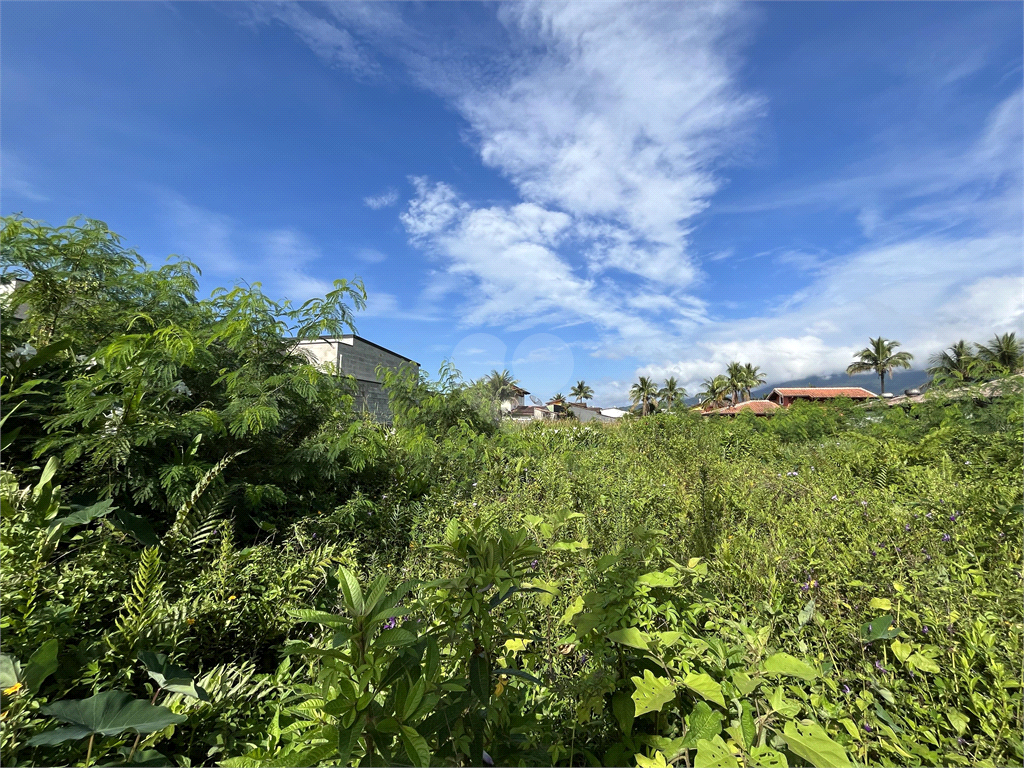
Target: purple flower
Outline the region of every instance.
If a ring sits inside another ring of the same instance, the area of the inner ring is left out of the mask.
[[[875,663],[875,668],[884,673],[886,670],[884,666],[880,662],[876,660]]]
[[[947,533],[943,535],[941,539],[943,542],[947,542],[951,540],[951,535]]]
[[[861,501],[861,505],[863,506],[867,506],[868,504],[868,502],[866,501]]]
[[[833,495],[831,498],[833,499],[831,500],[837,501],[838,499],[837,495]]]
[[[845,693],[849,694],[851,691],[851,690],[848,685],[843,684],[845,685],[842,686]]]
[[[873,730],[871,726],[869,724],[865,723],[864,725],[864,729],[865,731],[870,732]]]
[[[533,559],[530,565],[531,569],[536,569],[538,565],[538,559]]]
[[[909,532],[911,529],[911,525],[909,524],[905,524],[905,531]]]
[[[389,617],[387,621],[386,621],[384,625],[384,629],[394,629],[397,625],[397,617]]]
[[[926,625],[925,624],[922,628],[922,631],[924,634],[928,634],[930,630],[929,631],[929,627]]]

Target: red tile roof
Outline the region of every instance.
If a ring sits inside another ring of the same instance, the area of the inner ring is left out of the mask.
[[[782,407],[775,402],[764,400],[750,400],[752,401],[741,402],[736,405],[705,412],[704,415],[735,415],[743,411],[750,411],[757,415],[768,415]]]
[[[778,393],[778,395],[785,397],[799,397],[826,398],[847,397],[855,399],[873,398],[877,396],[868,390],[861,387],[785,387],[781,388],[774,388],[769,395]]]

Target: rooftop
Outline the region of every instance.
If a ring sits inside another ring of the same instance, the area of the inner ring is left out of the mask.
[[[823,398],[848,397],[854,399],[873,398],[878,397],[874,393],[862,387],[776,387],[767,395],[777,394],[784,397],[800,397]]]

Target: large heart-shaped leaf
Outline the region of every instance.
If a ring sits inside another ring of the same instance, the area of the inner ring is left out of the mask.
[[[660,712],[664,705],[675,698],[675,687],[671,680],[665,678],[655,677],[650,669],[645,669],[643,678],[635,676],[631,678],[636,688],[632,695],[635,707],[635,716],[638,717],[648,712]]]
[[[631,734],[634,719],[636,715],[635,706],[632,696],[624,690],[620,690],[613,695],[612,700],[612,708],[613,714],[623,733],[627,736]]]
[[[844,748],[830,738],[825,730],[819,725],[811,721],[805,721],[798,725],[792,721],[785,723],[783,735],[790,750],[810,763],[815,768],[846,768],[852,765]]]
[[[105,516],[114,510],[112,499],[107,499],[87,507],[80,508],[66,516],[54,519],[50,521],[49,526],[51,529],[58,526],[62,526],[68,528],[78,525],[86,524],[94,520]]]
[[[114,735],[128,731],[144,734],[152,733],[185,720],[185,716],[176,714],[162,706],[155,706],[144,700],[133,698],[124,691],[111,690],[97,694],[87,699],[58,701],[40,708],[40,712],[71,725],[35,735],[27,743],[31,745],[55,744],[96,734],[104,736]]]
[[[901,631],[894,629],[890,629],[894,618],[890,615],[883,615],[862,626],[861,631],[862,642],[869,643],[882,639],[891,639],[897,637]]]

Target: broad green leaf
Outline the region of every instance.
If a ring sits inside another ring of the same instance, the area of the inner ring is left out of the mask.
[[[338,738],[338,752],[333,763],[340,766],[347,766],[350,761],[351,755],[361,736],[364,728],[367,717],[364,713],[363,715],[359,716],[351,727],[345,730],[340,730]]]
[[[306,622],[320,624],[335,629],[339,629],[348,625],[350,621],[344,617],[321,611],[306,609],[299,609],[289,608],[287,614],[298,622]]]
[[[900,662],[906,662],[913,650],[913,644],[903,642],[898,639],[894,639],[892,642],[890,647],[894,654]]]
[[[170,664],[165,654],[154,653],[149,651],[141,651],[138,655],[139,659],[146,665],[149,676],[156,682],[159,687],[173,693],[179,693],[203,701],[209,701],[208,693],[200,686],[195,683],[193,673],[183,668]]]
[[[147,547],[159,546],[160,541],[148,520],[125,510],[114,507],[113,512],[116,526],[135,537],[137,541]]]
[[[871,599],[869,606],[872,610],[881,610],[888,611],[892,609],[892,602],[887,598],[880,598],[876,597]]]
[[[752,746],[749,751],[751,759],[749,764],[761,768],[788,768],[788,762],[784,753],[775,750],[767,746]]]
[[[0,653],[0,690],[5,690],[14,686],[23,681],[24,677],[19,663],[15,657],[5,653]]]
[[[861,631],[862,640],[867,643],[882,639],[891,639],[897,637],[901,631],[894,629],[890,629],[893,619],[891,615],[883,615],[862,626]]]
[[[489,704],[491,690],[490,687],[490,664],[488,659],[484,653],[475,653],[470,657],[469,668],[469,675],[471,688],[481,703],[485,706]]]
[[[525,651],[532,641],[528,639],[510,639],[505,642],[504,647],[512,653]]]
[[[607,635],[608,639],[614,642],[638,649],[643,650],[648,650],[651,637],[645,633],[633,627],[630,627],[612,632]]]
[[[669,768],[668,764],[664,755],[661,751],[655,751],[654,757],[649,758],[641,753],[635,753],[634,758],[639,768]]]
[[[723,717],[721,713],[714,711],[705,701],[698,701],[689,715],[686,733],[683,740],[682,748],[695,748],[700,740],[710,740],[721,733]]]
[[[694,768],[738,768],[739,762],[721,736],[715,736],[713,740],[701,739],[697,743],[697,752],[693,764]]]
[[[811,621],[815,615],[816,603],[814,598],[811,598],[804,606],[798,614],[798,620],[799,626],[803,627]]]
[[[73,526],[86,524],[94,520],[105,516],[117,508],[112,506],[113,502],[110,498],[87,507],[81,508],[74,512],[66,516],[54,519],[49,522],[49,528],[54,528],[58,526],[69,528]]]
[[[733,684],[743,696],[747,696],[760,685],[765,682],[763,678],[751,678],[746,674],[742,672],[734,672],[732,678]]]
[[[675,689],[672,681],[666,678],[655,677],[650,669],[645,669],[643,678],[634,676],[631,679],[636,689],[632,695],[635,707],[635,718],[650,712],[660,712],[663,706],[675,698]]]
[[[407,720],[414,714],[422,701],[425,690],[425,681],[421,676],[410,688],[402,709],[402,719]]]
[[[685,686],[705,699],[716,703],[725,708],[725,700],[721,690],[721,685],[706,673],[688,673],[682,682]]]
[[[412,726],[402,725],[401,737],[406,753],[413,765],[419,768],[427,768],[430,764],[431,753],[425,739]]]
[[[937,673],[941,671],[937,663],[933,660],[917,652],[909,656],[906,662],[908,666],[910,666],[919,671],[929,673]]]
[[[753,714],[753,709],[749,701],[743,700],[741,704],[742,712],[740,720],[740,725],[743,737],[743,742],[746,749],[749,751],[755,742],[757,734],[755,720]]]
[[[401,628],[384,629],[374,641],[374,645],[396,647],[400,647],[412,644],[416,641],[416,637],[410,632]]]
[[[799,724],[790,721],[785,724],[783,735],[790,750],[810,763],[815,768],[845,768],[852,765],[844,748],[839,744],[831,739],[821,726],[811,721],[805,721]]]
[[[57,655],[58,651],[58,640],[50,639],[42,644],[30,657],[24,671],[24,682],[33,694],[38,693],[40,687],[46,678],[58,669]]]
[[[952,726],[956,731],[958,735],[962,735],[967,729],[969,725],[969,719],[961,712],[957,710],[947,710],[946,716]]]
[[[790,655],[785,653],[777,653],[764,661],[762,665],[763,674],[774,675],[782,675],[795,677],[805,680],[815,680],[818,676],[818,672],[814,668]]]
[[[768,698],[772,709],[776,712],[787,718],[794,717],[800,710],[801,706],[799,703],[787,698],[782,687],[778,685],[771,693]]]
[[[113,690],[100,693],[86,699],[58,701],[40,708],[40,712],[63,722],[71,724],[69,728],[61,728],[39,734],[28,741],[29,745],[53,744],[94,734],[109,736],[129,731],[144,734],[152,733],[185,720],[185,716],[176,714],[162,706],[155,706],[144,700],[132,698],[127,692]]]
[[[655,571],[644,574],[637,579],[637,583],[654,587],[672,587],[677,586],[678,582],[676,577],[662,571]]]
[[[352,614],[357,616],[362,615],[365,611],[365,605],[361,590],[357,578],[347,569],[343,567],[339,567],[337,572],[339,584],[341,588],[347,607]]]
[[[613,714],[622,732],[627,736],[631,734],[634,719],[636,715],[635,705],[632,697],[627,691],[621,690],[615,693],[612,698],[612,708]]]

